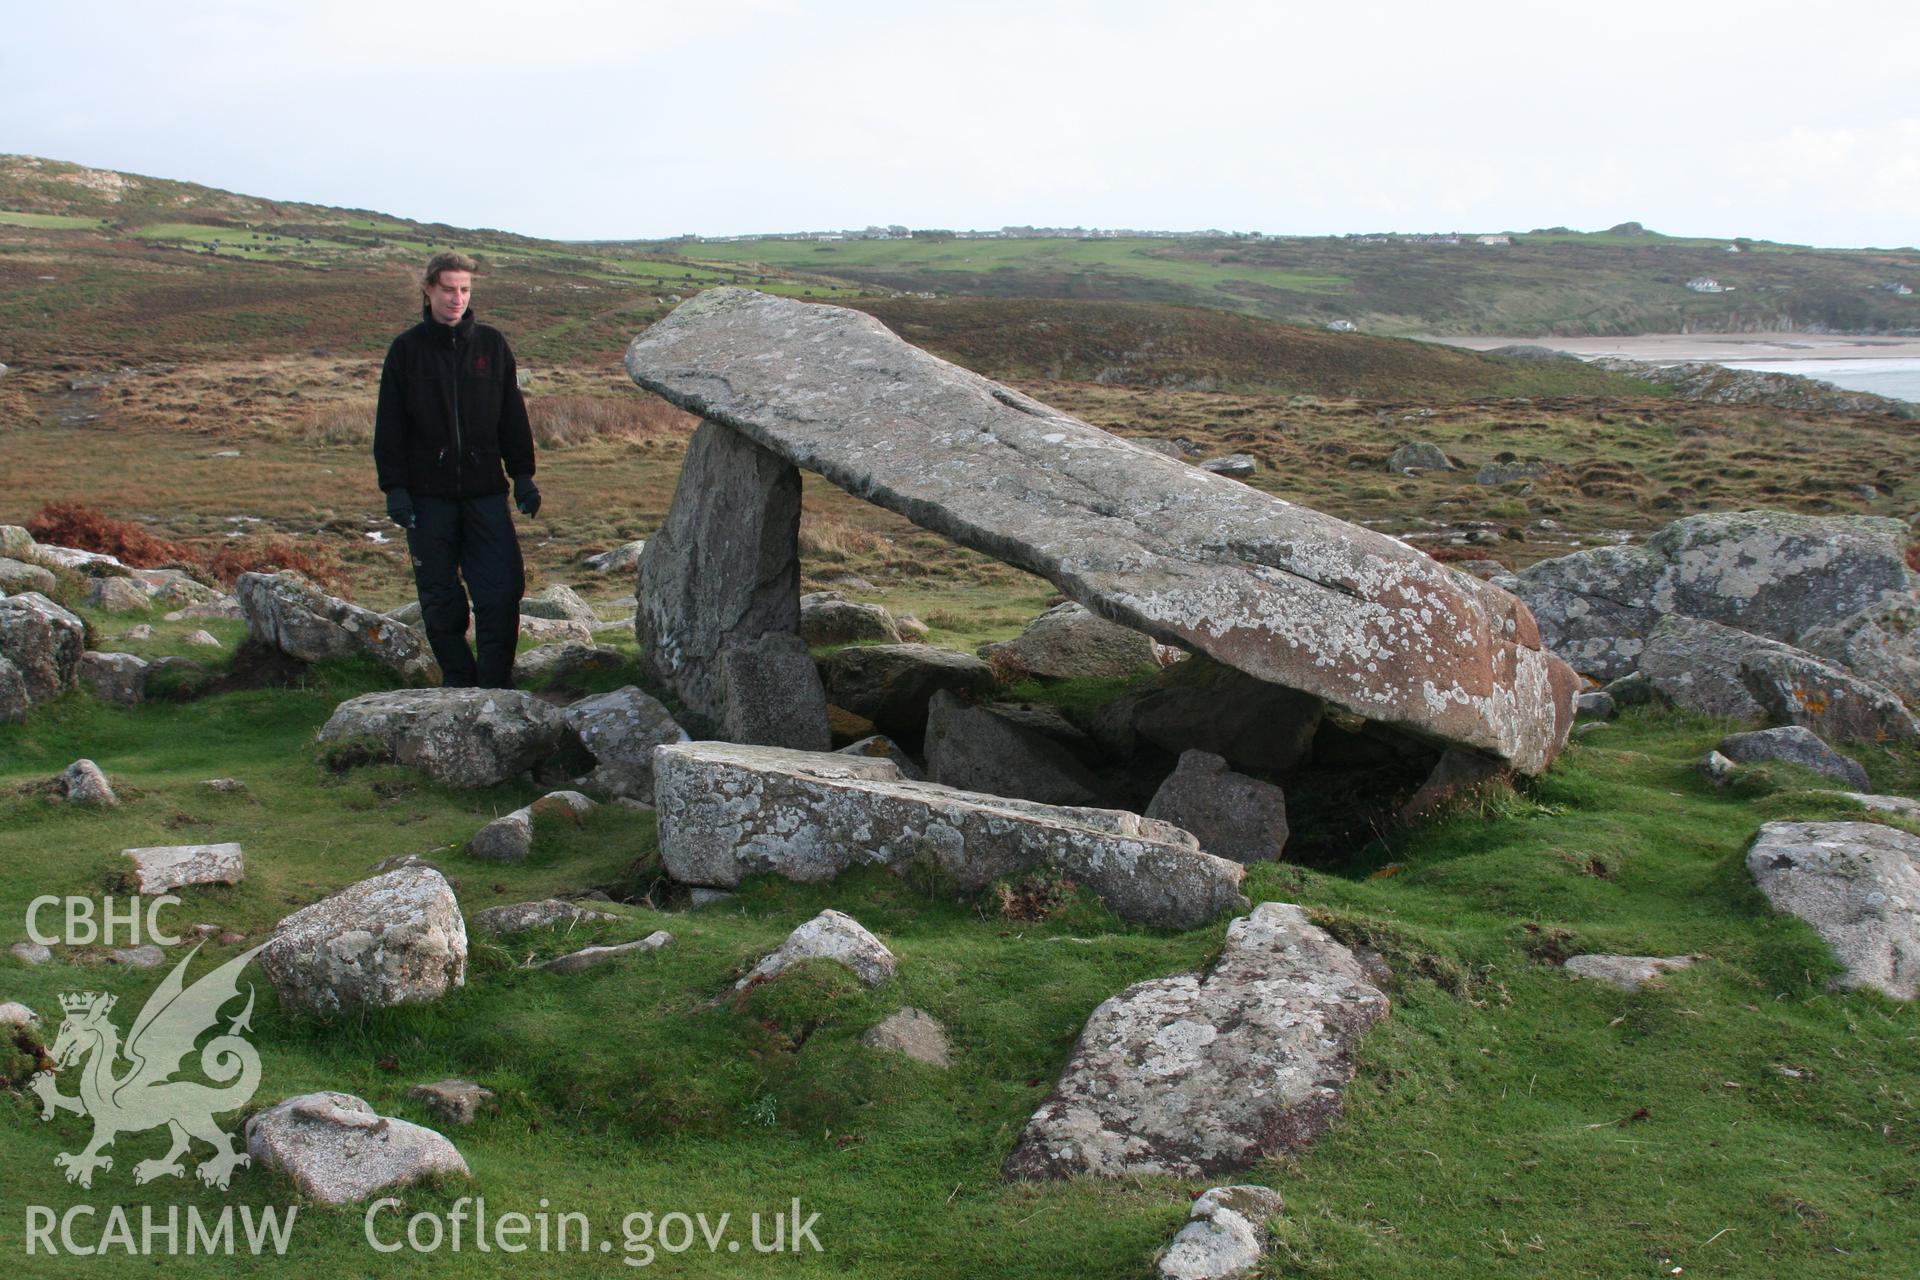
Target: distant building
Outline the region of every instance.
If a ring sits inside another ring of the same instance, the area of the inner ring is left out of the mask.
[[[1511,236],[1504,234],[1496,234],[1494,235],[1482,235],[1475,237],[1475,243],[1487,246],[1509,246],[1511,242]]]
[[[1725,247],[1725,251],[1729,253],[1739,253],[1743,252],[1742,248],[1737,244],[1729,244]]]
[[[1328,323],[1325,327],[1330,331],[1337,332],[1357,332],[1357,326],[1351,321],[1344,319],[1338,319]]]
[[[1702,275],[1693,278],[1686,282],[1685,288],[1698,293],[1716,293],[1723,292],[1724,288],[1718,281],[1711,277]]]
[[[1883,285],[1884,289],[1897,295],[1905,296],[1913,293],[1912,288],[1901,282],[1890,282]]]

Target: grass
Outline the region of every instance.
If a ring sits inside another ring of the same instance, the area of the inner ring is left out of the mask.
[[[1770,913],[1741,868],[1757,802],[1709,791],[1689,767],[1726,725],[1633,712],[1518,798],[1359,850],[1342,871],[1264,864],[1249,875],[1250,897],[1302,902],[1337,936],[1377,947],[1395,971],[1393,1016],[1367,1038],[1345,1115],[1312,1152],[1248,1171],[1286,1197],[1269,1275],[1419,1277],[1686,1275],[1836,1277],[1894,1273],[1909,1255],[1917,1014],[1872,994],[1826,992],[1833,965],[1809,929]],[[453,1134],[476,1180],[407,1189],[391,1226],[477,1191],[495,1212],[582,1211],[625,1252],[617,1224],[630,1211],[770,1212],[797,1197],[820,1218],[821,1255],[679,1257],[691,1273],[910,1276],[1138,1276],[1201,1184],[1162,1178],[1004,1186],[996,1171],[1093,1006],[1133,981],[1201,966],[1220,944],[1221,925],[1179,934],[1128,927],[1095,911],[1024,924],[998,918],[989,898],[953,902],[876,872],[813,887],[754,880],[729,904],[696,910],[616,905],[621,921],[476,944],[467,986],[440,1002],[319,1028],[260,1001],[253,1036],[266,1068],[258,1103],[319,1087],[357,1092],[383,1113],[431,1124],[407,1088],[452,1074],[481,1080],[502,1095],[498,1111]],[[383,683],[377,670],[349,663],[319,669],[309,686],[122,711],[74,695],[0,735],[0,912],[17,921],[34,894],[100,894],[123,846],[238,839],[248,851],[248,880],[232,888],[188,891],[178,922],[207,920],[261,939],[281,916],[398,853],[418,853],[447,869],[466,911],[582,888],[650,883],[654,819],[604,806],[580,830],[542,828],[525,865],[475,864],[458,847],[482,822],[540,793],[526,784],[455,794],[390,766],[330,774],[317,765],[309,736],[339,699]],[[264,1170],[242,1172],[230,1197],[165,1180],[135,1188],[125,1171],[161,1146],[158,1134],[126,1135],[91,1194],[65,1185],[51,1161],[87,1133],[73,1117],[43,1125],[28,1098],[0,1102],[15,1204],[286,1205],[299,1197]],[[788,930],[828,905],[854,914],[902,956],[900,977],[870,993],[826,965],[703,1009]],[[349,1258],[355,1275],[406,1274],[419,1259],[366,1248],[361,1211],[302,1206],[285,1261],[197,1260],[196,1274],[290,1274]],[[7,995],[48,1011],[61,990],[107,989],[135,1008],[160,974],[67,961],[32,969],[7,959]],[[947,1022],[957,1048],[951,1073],[873,1057],[858,1035],[903,1003]],[[1588,950],[1707,956],[1702,964],[1636,996],[1568,978],[1548,961]],[[82,754],[100,762],[126,799],[110,813],[73,812],[25,789]],[[667,951],[564,979],[524,967],[526,961],[658,929],[676,936]],[[1881,787],[1920,783],[1915,753],[1877,750],[1865,759]],[[466,1252],[460,1275],[518,1275],[526,1260]],[[1817,798],[1787,789],[1770,817],[1821,812]],[[196,785],[208,776],[241,776],[246,796],[213,796]],[[71,1275],[70,1261],[15,1258],[22,1275]],[[605,1266],[554,1255],[545,1274]]]

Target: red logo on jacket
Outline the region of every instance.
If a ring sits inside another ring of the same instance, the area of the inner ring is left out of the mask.
[[[473,363],[473,370],[477,373],[485,373],[487,369],[487,358],[484,356],[477,356]]]

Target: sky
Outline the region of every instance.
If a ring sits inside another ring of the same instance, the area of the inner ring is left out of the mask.
[[[946,1],[706,0],[555,0],[291,4],[269,0],[179,0],[59,5],[12,0],[0,25],[0,149],[244,192],[552,238],[605,239],[902,225],[970,230],[1021,224],[1305,233],[1601,229],[1630,218],[1667,234],[1758,238],[1842,247],[1920,243],[1920,3],[1812,2],[1408,3]]]

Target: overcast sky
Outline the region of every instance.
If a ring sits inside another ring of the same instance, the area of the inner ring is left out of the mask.
[[[1020,224],[1312,233],[1605,227],[1632,218],[1663,232],[1860,246],[1920,243],[1920,2],[1646,3],[1170,3],[949,0],[937,4],[756,0],[559,0],[286,4],[263,0],[11,5],[0,30],[0,148],[279,198],[375,209],[411,218],[560,238],[617,238],[867,226],[986,228]]]

